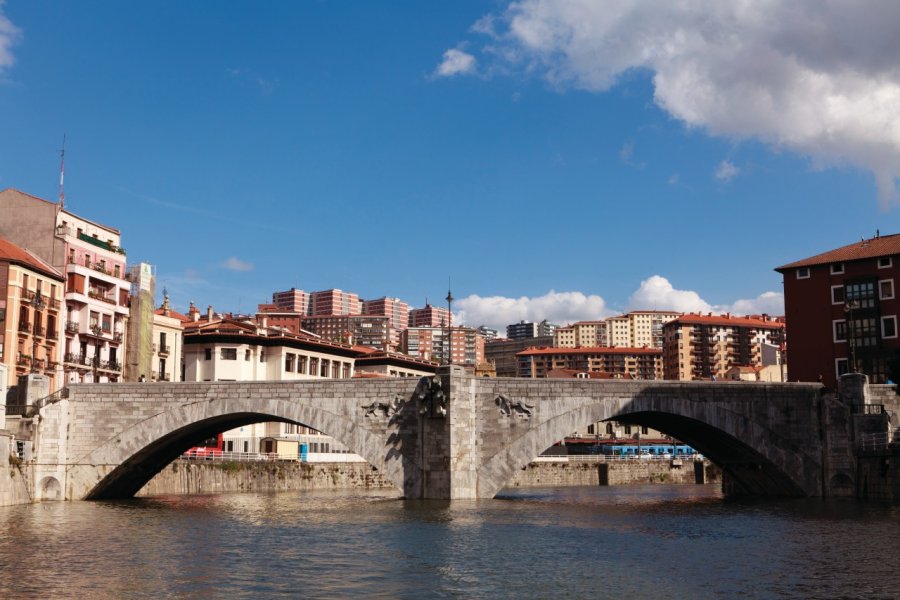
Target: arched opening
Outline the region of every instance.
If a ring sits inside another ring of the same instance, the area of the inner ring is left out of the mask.
[[[132,497],[147,483],[168,465],[182,455],[185,451],[199,443],[224,431],[261,422],[282,422],[306,425],[291,419],[267,414],[245,412],[218,416],[195,422],[175,430],[151,442],[126,459],[101,480],[84,498],[90,500],[126,498]]]
[[[60,482],[55,477],[50,476],[42,478],[38,486],[40,494],[39,500],[43,501],[58,501],[62,499],[62,488]]]
[[[742,495],[797,496],[805,495],[802,489],[784,470],[782,465],[778,465],[747,444],[724,431],[695,419],[669,413],[648,411],[617,415],[614,419],[620,422],[649,427],[672,437],[692,447],[721,469],[724,477],[723,487],[726,494],[732,496]]]

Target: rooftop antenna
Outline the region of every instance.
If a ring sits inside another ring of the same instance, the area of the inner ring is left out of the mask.
[[[64,205],[64,164],[65,146],[66,134],[64,133],[62,148],[60,153],[61,157],[60,177],[59,186],[59,201],[60,209],[62,209]]]

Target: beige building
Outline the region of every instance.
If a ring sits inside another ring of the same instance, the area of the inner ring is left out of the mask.
[[[664,361],[665,379],[677,380],[725,379],[731,367],[753,367],[764,366],[764,356],[770,347],[781,348],[784,342],[784,322],[767,316],[739,317],[728,315],[713,315],[687,314],[665,324]]]
[[[574,348],[581,347],[597,347],[605,345],[606,322],[601,320],[596,321],[582,321],[563,327],[559,327],[554,331],[553,340],[554,347]]]
[[[664,337],[663,330],[664,324],[680,316],[682,313],[671,311],[633,311],[606,320],[606,333],[605,345],[613,347],[629,347],[638,348],[645,347],[662,349]]]
[[[183,325],[187,318],[171,309],[168,295],[165,295],[162,305],[154,312],[152,320],[152,339],[151,372],[149,376],[151,381],[162,381],[173,382],[182,380]]]
[[[532,348],[518,353],[518,377],[545,378],[552,371],[574,370],[588,377],[594,373],[602,373],[614,378],[654,380],[661,379],[663,374],[662,351],[650,348],[636,348],[585,347],[581,348]]]

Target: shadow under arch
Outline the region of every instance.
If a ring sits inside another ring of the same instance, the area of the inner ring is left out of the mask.
[[[754,495],[800,497],[808,495],[798,481],[804,470],[822,468],[813,453],[808,453],[784,440],[776,432],[766,431],[769,442],[765,448],[754,448],[731,433],[708,423],[664,410],[647,410],[640,407],[641,402],[635,402],[633,406],[610,414],[610,408],[601,403],[582,406],[574,411],[574,421],[584,425],[613,420],[633,425],[650,427],[690,445],[722,469],[726,495]],[[565,437],[572,431],[572,418],[556,417],[542,423],[525,435],[515,440],[501,452],[486,461],[479,471],[479,496],[492,498],[514,477],[515,471],[523,468],[547,448]]]
[[[130,498],[167,465],[199,441],[233,428],[261,422],[284,422],[307,426],[331,436],[380,470],[400,490],[404,489],[404,473],[416,468],[405,455],[385,449],[382,437],[350,420],[312,406],[282,401],[271,401],[266,410],[251,410],[215,413],[218,408],[217,404],[195,403],[161,413],[130,427],[77,461],[78,465],[115,465],[113,469],[90,488],[83,497],[87,500]],[[163,435],[154,436],[153,431],[166,431]]]

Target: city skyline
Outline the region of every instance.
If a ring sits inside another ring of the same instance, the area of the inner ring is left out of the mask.
[[[282,5],[259,9],[232,2],[213,13],[198,6],[136,7],[0,2],[0,100],[6,143],[0,146],[0,189],[11,187],[54,201],[57,194],[60,144],[67,134],[65,207],[83,217],[120,229],[130,264],[145,260],[158,268],[158,302],[165,286],[180,311],[192,300],[222,311],[251,312],[278,290],[341,288],[366,298],[399,297],[414,306],[444,306],[448,276],[455,296],[454,312],[465,324],[498,327],[524,319],[566,323],[640,309],[783,314],[783,292],[776,266],[875,234],[896,232],[896,159],[900,138],[886,117],[896,116],[898,77],[877,56],[890,56],[897,11],[887,3],[871,16],[818,8],[820,29],[845,43],[812,59],[817,40],[806,27],[787,18],[767,35],[751,25],[794,15],[785,8],[760,6],[748,15],[700,1],[694,13],[627,4],[612,16],[580,2],[376,6]],[[827,113],[803,85],[778,87],[779,68],[816,75],[826,97],[844,101],[845,113]],[[800,101],[818,118],[792,125],[755,106],[750,90],[782,100],[788,117]],[[743,41],[742,56],[719,52],[720,63],[703,60],[703,50],[718,49],[707,29],[717,25]],[[713,106],[676,83],[692,74],[724,102]],[[693,32],[694,49],[666,46],[674,31]],[[744,60],[753,52],[771,59],[765,64]],[[720,74],[741,59],[731,81]],[[865,99],[883,98],[882,109]],[[885,150],[873,158],[872,143]]]

